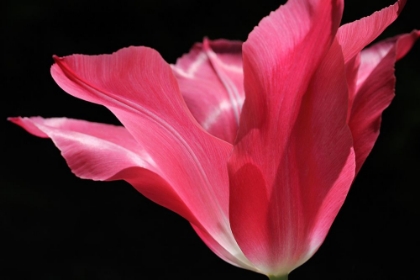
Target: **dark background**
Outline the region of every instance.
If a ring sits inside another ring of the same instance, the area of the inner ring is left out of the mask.
[[[34,137],[5,120],[9,116],[69,117],[107,123],[118,123],[113,115],[102,107],[73,98],[60,89],[51,78],[49,72],[53,54],[66,55],[75,53],[92,54],[110,53],[128,45],[144,45],[157,49],[167,61],[172,63],[202,37],[246,40],[248,34],[261,18],[285,1],[194,1],[190,0],[176,1],[95,1],[9,0],[2,3],[2,73],[3,85],[1,106],[2,156],[0,192],[0,260],[0,279],[216,279],[222,277],[233,279],[264,279],[266,277],[228,265],[213,254],[196,235],[187,222],[173,213],[149,201],[124,182],[95,182],[76,178],[70,171],[51,141]],[[396,98],[384,114],[381,135],[355,182],[324,244],[313,258],[290,275],[290,280],[307,279],[420,279],[419,267],[420,231],[416,228],[420,220],[419,191],[420,157],[420,42],[397,65]],[[380,38],[385,38],[420,27],[418,1],[410,0],[401,16]],[[352,21],[390,4],[395,1],[353,1],[347,1],[343,22]]]

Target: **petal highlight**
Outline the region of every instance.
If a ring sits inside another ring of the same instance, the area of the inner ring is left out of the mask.
[[[213,237],[225,249],[236,254],[240,251],[231,235],[228,217],[228,176],[225,163],[231,151],[231,145],[207,133],[195,120],[188,109],[179,90],[177,82],[170,67],[155,50],[143,47],[130,47],[119,51],[111,55],[90,56],[76,55],[57,59],[51,70],[54,80],[67,92],[79,98],[105,106],[113,112],[137,142],[141,144],[149,154],[153,155],[153,159],[160,171],[159,176],[169,184],[174,192],[186,206],[193,216],[184,213],[184,209],[169,208],[173,211],[188,219],[192,224]],[[156,199],[154,201],[167,207],[164,202]],[[162,193],[160,199],[166,195]]]
[[[177,209],[185,218],[194,219],[194,217],[168,183],[158,175],[161,171],[154,161],[152,157],[128,132],[124,127],[95,123],[79,120],[63,118],[54,118],[44,119],[39,117],[31,118],[9,118],[10,121],[20,126],[35,136],[51,139],[60,151],[73,173],[80,178],[104,181],[123,180],[128,182],[146,197],[170,209]]]
[[[33,117],[31,118],[9,118],[10,121],[20,126],[32,134],[39,137],[52,139],[63,155],[72,171],[79,177],[86,179],[99,180],[103,181],[110,180],[117,174],[125,169],[133,167],[141,167],[149,169],[153,171],[159,171],[150,155],[146,152],[142,146],[137,143],[124,127],[64,118],[54,118],[44,119],[40,117]]]
[[[340,27],[337,33],[337,39],[342,48],[344,59],[346,63],[351,60],[354,56],[358,55],[362,49],[363,49],[374,40],[398,17],[406,3],[406,0],[398,0],[395,4],[376,12],[371,15],[344,25]]]
[[[346,120],[348,102],[346,77],[341,49],[334,39],[341,18],[343,1],[291,1],[262,20],[250,35],[243,48],[245,88],[246,98],[242,113],[238,137],[235,143],[234,152],[229,161],[230,191],[230,217],[233,234],[246,257],[267,275],[285,275],[303,263],[315,252],[322,242],[343,202],[354,176],[354,158],[351,135]]]
[[[176,64],[171,66],[179,84],[181,92],[189,108],[196,119],[204,129],[213,135],[226,141],[233,143],[236,136],[239,122],[239,118],[244,98],[243,82],[242,49],[242,43],[238,41],[219,40],[211,41],[205,39],[203,43],[198,43],[194,45],[190,52],[178,59]]]
[[[420,31],[414,31],[409,34],[400,35],[380,42],[362,51],[360,57],[360,63],[355,80],[356,88],[353,103],[350,110],[349,121],[349,125],[351,129],[354,141],[354,147],[356,154],[356,161],[357,165],[356,170],[358,172],[372,149],[376,141],[379,134],[382,113],[390,104],[394,96],[395,83],[394,68],[395,62],[403,57],[411,48],[420,35]]]

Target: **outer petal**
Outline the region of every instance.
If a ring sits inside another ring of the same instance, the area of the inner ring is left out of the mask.
[[[398,0],[395,4],[374,13],[370,16],[361,19],[344,25],[340,27],[337,33],[337,39],[342,48],[345,62],[349,61],[355,56],[359,54],[361,50],[369,44],[375,39],[397,18],[405,4],[407,0]]]
[[[239,245],[249,260],[267,274],[279,275],[286,274],[307,260],[320,246],[345,198],[354,176],[354,157],[351,147],[352,143],[350,131],[346,123],[347,101],[347,86],[342,52],[334,38],[342,13],[342,1],[291,1],[263,20],[251,34],[243,47],[245,88],[246,98],[242,113],[238,137],[235,142],[234,153],[229,162],[230,188],[230,215],[232,230]]]
[[[244,98],[243,83],[242,48],[242,43],[237,41],[218,40],[209,42],[206,38],[202,44],[195,44],[189,54],[187,54],[180,58],[172,68],[179,84],[181,92],[189,108],[196,119],[202,126],[207,131],[217,137],[233,143],[237,133],[240,113]]]
[[[253,266],[240,250],[235,251],[233,250],[228,250],[228,248],[223,247],[220,241],[217,240],[207,232],[197,227],[192,224],[194,229],[199,236],[210,249],[218,256],[227,262],[231,264],[245,269],[252,270],[256,272],[260,272],[257,268]],[[236,243],[232,236],[225,235],[230,240],[226,240],[226,242]]]
[[[89,122],[85,121],[63,118],[56,118],[44,119],[40,117],[34,117],[30,118],[10,118],[9,120],[19,125],[34,135],[43,138],[51,138],[61,151],[69,166],[76,175],[84,179],[101,180],[109,180],[124,169],[135,167],[143,167],[153,171],[158,171],[152,159],[142,146],[137,143],[124,127]]]
[[[382,112],[388,107],[394,96],[395,83],[394,68],[395,62],[404,56],[410,49],[420,35],[420,31],[414,31],[411,33],[398,36],[378,43],[367,49],[362,51],[360,57],[360,66],[356,73],[354,82],[356,85],[353,104],[350,109],[349,122],[354,141],[354,147],[356,155],[356,171],[358,172],[371,151],[379,133]]]
[[[115,126],[63,118],[44,119],[39,117],[32,118],[10,118],[9,120],[19,125],[32,134],[44,138],[51,138],[59,149],[73,173],[79,177],[86,179],[109,181],[114,180],[126,180],[141,192],[147,194],[151,192],[150,188],[154,187],[150,199],[158,200],[168,207],[180,209],[184,215],[192,218],[193,216],[169,185],[157,174],[161,172],[151,156],[144,149],[127,131],[124,127]]]
[[[169,65],[152,49],[141,47],[130,47],[119,51],[111,55],[91,56],[75,55],[57,59],[51,70],[53,78],[67,92],[79,98],[106,106],[116,115],[136,141],[153,157],[153,162],[159,169],[159,176],[167,183],[187,208],[181,208],[167,203],[166,193],[158,193],[159,189],[147,188],[147,192],[143,192],[144,188],[139,190],[154,201],[182,215],[197,227],[211,236],[230,254],[241,255],[240,251],[232,237],[227,217],[228,199],[228,177],[226,167],[226,162],[232,147],[227,143],[210,135],[201,128],[190,113],[179,91],[176,80]],[[141,180],[134,185],[145,183]],[[220,256],[226,260],[231,257]],[[190,210],[192,215],[184,210]]]

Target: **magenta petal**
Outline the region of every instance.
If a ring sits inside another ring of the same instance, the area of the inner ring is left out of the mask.
[[[356,155],[356,171],[358,172],[372,149],[379,134],[382,113],[390,104],[394,96],[395,83],[394,68],[395,62],[404,56],[411,48],[420,35],[420,31],[414,31],[411,33],[398,36],[378,43],[369,48],[362,51],[360,57],[360,64],[355,81],[356,86],[354,100],[350,111],[349,122],[354,141],[354,147]]]
[[[364,50],[399,14],[406,1],[399,0],[393,5],[358,21],[339,27],[345,0],[291,0],[262,20],[245,43],[224,40],[208,41],[194,45],[191,51],[179,59],[175,65],[168,65],[155,50],[144,47],[124,48],[110,55],[54,57],[56,62],[50,70],[54,80],[71,95],[106,107],[121,121],[122,127],[62,118],[12,118],[8,119],[36,136],[53,139],[72,171],[81,178],[97,180],[125,180],[146,197],[186,218],[199,236],[214,253],[228,263],[267,275],[271,279],[280,279],[308,260],[320,247],[345,199],[351,184],[377,139],[382,112],[391,103],[395,86],[394,63],[406,54],[420,35],[419,30],[384,41]]]
[[[371,15],[344,25],[340,27],[337,33],[337,39],[342,48],[344,59],[346,63],[359,53],[363,49],[381,34],[398,16],[405,4],[407,0],[398,0],[395,4],[376,12]]]
[[[181,209],[169,208],[184,216],[196,227],[210,235],[228,251],[241,253],[232,237],[228,217],[228,177],[226,163],[231,151],[231,145],[207,133],[195,120],[188,109],[179,90],[177,82],[170,67],[155,50],[143,47],[130,47],[119,51],[111,55],[89,56],[77,55],[56,59],[56,63],[52,68],[53,79],[67,92],[79,98],[105,106],[113,112],[133,137],[153,158],[153,162],[159,169],[159,176],[170,185],[173,191],[192,214],[193,218],[184,214]],[[165,206],[163,202],[155,199],[154,201]],[[133,184],[144,184],[141,180]],[[159,198],[164,199],[165,192]],[[154,191],[150,186],[147,191]]]
[[[203,43],[199,43],[195,44],[190,52],[177,60],[176,64],[172,66],[180,87],[181,92],[189,108],[196,119],[205,130],[217,137],[233,143],[237,133],[240,113],[244,98],[243,81],[242,56],[242,43],[237,41],[220,40],[208,41],[206,38]]]
[[[31,133],[39,137],[52,139],[63,155],[72,171],[79,177],[86,179],[99,180],[110,180],[117,174],[125,169],[133,167],[141,167],[156,171],[152,159],[127,131],[124,127],[89,122],[64,118],[56,118],[44,119],[40,117],[34,117],[30,118],[10,118],[9,120],[19,125]]]
[[[231,264],[242,268],[251,270],[257,272],[259,272],[258,268],[254,267],[245,257],[240,249],[237,245],[233,248],[227,249],[229,247],[224,247],[222,244],[224,243],[217,240],[207,232],[193,225],[192,225],[194,229],[199,236],[206,245],[218,256],[222,259]],[[233,236],[226,235],[225,243],[237,244],[235,240],[233,240]]]
[[[343,56],[338,43],[334,40],[342,12],[342,1],[291,1],[261,21],[243,45],[244,73],[246,98],[242,113],[238,137],[235,143],[234,152],[229,162],[230,190],[230,217],[233,234],[246,257],[266,275],[284,275],[303,263],[315,252],[324,239],[335,217],[343,203],[354,176],[354,158],[351,133],[346,122],[348,101],[348,95]]]
[[[124,180],[130,183],[137,189],[151,200],[156,201],[169,208],[174,209],[183,216],[192,219],[192,215],[169,185],[158,175],[160,171],[158,166],[156,166],[151,155],[147,153],[141,145],[137,143],[124,127],[89,122],[64,118],[55,118],[45,119],[38,117],[31,118],[10,118],[9,120],[35,135],[44,138],[50,138],[60,150],[68,165],[74,174],[81,178],[104,181],[119,180]]]

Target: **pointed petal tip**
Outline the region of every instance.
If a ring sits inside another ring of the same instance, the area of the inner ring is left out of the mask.
[[[409,33],[413,38],[415,40],[419,39],[420,37],[420,30],[415,29],[413,30]]]
[[[396,20],[404,7],[406,3],[406,0],[398,0],[393,4],[358,20],[340,26],[337,36],[339,42],[343,49],[344,58],[346,63],[349,61],[363,49],[373,41],[392,23]]]
[[[35,136],[43,138],[46,138],[47,136],[44,132],[37,127],[36,122],[42,120],[42,118],[38,116],[34,117],[29,117],[31,118],[25,117],[9,117],[7,120],[19,126],[25,130],[29,133]]]
[[[419,38],[420,36],[420,31],[418,30],[414,30],[411,32],[403,35],[399,35],[395,37],[397,40],[396,59],[397,61],[404,57],[411,49]]]
[[[397,14],[399,15],[402,11],[405,6],[407,1],[405,0],[399,0],[398,3],[398,9]]]
[[[20,117],[8,117],[6,120],[10,122],[19,126],[22,126],[22,119],[24,118]]]
[[[52,54],[52,57],[55,63],[56,63],[64,58],[58,56],[54,54],[53,56]]]
[[[50,72],[53,77],[54,77],[54,71],[57,71],[57,68],[62,68],[62,65],[64,61],[64,57],[60,57],[54,54],[52,57],[53,59],[53,63],[50,68]]]
[[[22,117],[18,116],[20,117],[9,117],[8,116],[7,121],[11,121],[10,122],[23,127],[24,123],[29,120],[32,119],[36,119],[40,118],[39,116],[35,117],[27,118],[29,117]]]
[[[202,46],[204,51],[207,51],[211,50],[210,43],[210,39],[209,41],[208,37],[204,37],[203,40]]]

